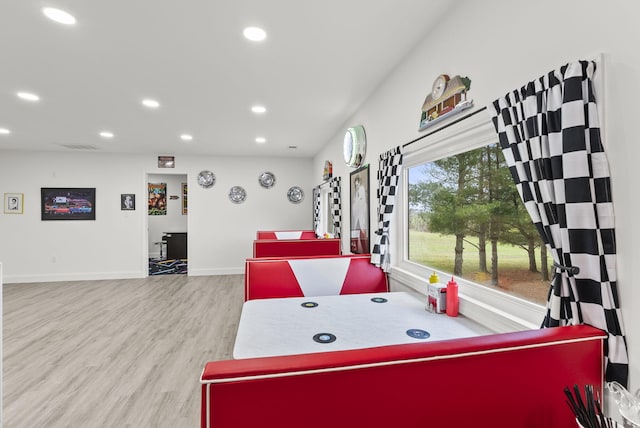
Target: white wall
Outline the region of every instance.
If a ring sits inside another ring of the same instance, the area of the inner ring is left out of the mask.
[[[188,215],[182,214],[182,183],[187,181],[187,176],[182,174],[149,174],[148,183],[166,183],[166,195],[167,211],[166,215],[158,215],[148,216],[148,234],[149,256],[158,258],[160,254],[160,246],[153,243],[157,242],[161,242],[164,232],[188,232]],[[148,210],[148,204],[147,197],[139,202],[137,201],[136,209]],[[170,196],[178,196],[178,199],[170,199]]]
[[[640,321],[640,312],[634,310],[633,303],[640,298],[637,285],[640,275],[634,266],[640,258],[640,232],[636,219],[640,206],[634,174],[640,161],[640,146],[635,125],[640,117],[640,51],[637,47],[638,33],[637,17],[640,12],[640,4],[632,0],[617,1],[613,4],[594,0],[536,1],[490,0],[480,1],[469,0],[458,2],[456,7],[394,71],[353,117],[345,122],[345,128],[357,124],[365,125],[369,150],[365,162],[371,163],[371,178],[375,177],[378,155],[392,147],[403,144],[422,135],[417,131],[421,106],[436,76],[442,74],[469,76],[472,81],[470,95],[477,107],[482,106],[553,69],[575,59],[590,59],[602,52],[605,56],[605,92],[605,97],[599,94],[606,120],[604,124],[604,142],[610,162],[617,229],[617,236],[619,292],[630,354],[630,378],[633,389],[640,387],[640,330],[631,328]],[[341,163],[343,131],[339,131],[314,159],[315,176],[320,176],[325,159],[334,161],[334,174],[348,180],[349,169]],[[371,214],[375,226],[375,181],[372,181]],[[349,218],[348,192],[343,195],[344,218]]]
[[[147,229],[149,225],[147,211],[147,174],[157,174],[166,172],[157,168],[157,158],[152,155],[121,155],[91,152],[37,153],[14,151],[0,151],[0,193],[24,193],[24,215],[0,214],[0,260],[4,263],[4,283],[44,281],[143,277],[147,275]],[[243,273],[245,259],[252,256],[252,242],[258,229],[312,229],[312,188],[321,179],[313,180],[310,159],[182,157],[178,156],[172,174],[185,174],[189,185],[188,246],[190,275],[224,274]],[[40,187],[96,187],[96,221],[40,221]],[[198,172],[205,169],[214,171],[218,182],[210,189],[200,188],[195,181]],[[247,202],[238,205],[230,203],[227,192],[234,185],[244,186],[248,194]],[[120,197],[122,193],[136,193],[136,211],[120,211]],[[305,200],[299,204],[288,203],[286,192],[292,186],[300,186],[305,192]],[[276,185],[268,190],[259,186],[258,175],[268,170],[276,176]]]

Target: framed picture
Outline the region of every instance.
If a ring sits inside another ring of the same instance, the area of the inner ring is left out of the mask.
[[[41,220],[96,220],[96,188],[41,188]]]
[[[24,195],[21,193],[4,193],[4,214],[23,214],[23,205]]]
[[[350,219],[350,249],[352,253],[364,254],[368,254],[370,251],[369,245],[370,241],[369,226],[370,217],[369,210],[369,171],[368,164],[350,173]]]
[[[121,194],[121,210],[135,210],[135,194]]]
[[[187,184],[188,183],[185,182],[181,183],[182,187],[182,214],[187,216],[188,212],[188,206],[187,202],[188,190]]]

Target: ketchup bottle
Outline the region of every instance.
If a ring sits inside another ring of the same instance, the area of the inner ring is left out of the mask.
[[[459,303],[458,294],[458,285],[452,276],[450,281],[447,283],[446,302],[446,312],[448,316],[454,317],[458,316]]]

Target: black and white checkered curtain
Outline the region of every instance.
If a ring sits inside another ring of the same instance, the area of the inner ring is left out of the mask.
[[[313,229],[318,237],[320,232],[319,228],[320,218],[320,211],[321,191],[319,186],[313,189]]]
[[[379,159],[377,200],[378,200],[377,214],[378,220],[378,227],[375,233],[374,244],[370,262],[382,268],[385,272],[389,271],[390,264],[389,243],[389,234],[390,224],[395,203],[403,157],[401,147],[397,147],[387,152],[382,154]]]
[[[341,202],[341,177],[335,177],[330,180],[329,184],[331,187],[331,209],[333,230],[333,234],[335,238],[341,238],[341,217],[342,213]]]
[[[582,324],[588,324],[609,332],[606,344],[606,379],[626,385],[628,376],[628,358],[617,289],[615,231],[608,162],[601,139],[592,81],[596,63],[581,61],[568,64],[541,77],[495,101],[489,109],[506,160],[523,201],[544,242],[550,246],[554,261],[555,271],[550,286],[546,316],[541,327]]]

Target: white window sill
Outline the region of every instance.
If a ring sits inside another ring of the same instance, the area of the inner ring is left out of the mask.
[[[542,306],[514,296],[471,283],[462,279],[456,279],[459,285],[460,313],[466,317],[482,325],[490,330],[498,333],[540,328],[547,310]],[[399,289],[405,287],[424,296],[426,302],[427,288],[427,275],[420,276],[405,269],[393,266],[389,275],[392,289]],[[440,278],[446,278],[448,274],[437,272]]]

